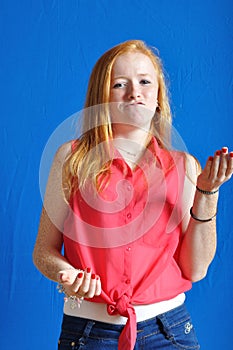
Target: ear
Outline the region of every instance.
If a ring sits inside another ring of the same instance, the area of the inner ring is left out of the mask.
[[[160,105],[159,107],[159,103],[156,108],[156,111],[159,115],[161,111]]]
[[[160,113],[161,110],[158,98],[159,96],[159,92],[158,90],[158,94],[156,98],[156,112],[159,113]]]

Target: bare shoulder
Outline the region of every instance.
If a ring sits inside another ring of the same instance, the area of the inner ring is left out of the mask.
[[[73,141],[68,141],[60,146],[57,150],[54,156],[51,168],[50,175],[50,179],[55,173],[57,177],[57,172],[62,170],[65,163],[67,159],[70,155],[72,151],[72,145]]]
[[[175,161],[182,161],[184,165],[185,169],[186,176],[190,177],[191,179],[195,180],[198,175],[200,174],[201,170],[201,166],[197,158],[189,153],[183,151],[179,151],[173,150],[175,151],[170,151],[170,153]]]
[[[69,156],[72,150],[72,145],[73,141],[69,141],[63,144],[57,149],[54,159],[56,161],[60,161],[60,162],[64,161],[67,157],[68,156]]]
[[[184,152],[185,160],[185,164],[186,176],[191,180],[196,181],[197,176],[201,173],[201,166],[197,158],[192,155],[188,153]]]
[[[68,212],[68,197],[66,194],[64,183],[64,166],[68,157],[71,153],[72,147],[72,141],[70,141],[61,145],[56,152],[49,174],[45,193],[43,201],[44,208],[48,217],[53,224],[61,231],[62,231],[63,224]],[[42,215],[43,222],[46,222],[46,216]]]

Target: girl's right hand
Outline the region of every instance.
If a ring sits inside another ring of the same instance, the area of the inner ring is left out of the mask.
[[[92,272],[91,268],[86,268],[85,271],[73,269],[60,271],[59,274],[60,283],[62,284],[65,293],[68,297],[72,296],[76,296],[78,298],[92,298],[101,294],[101,282],[100,277]]]

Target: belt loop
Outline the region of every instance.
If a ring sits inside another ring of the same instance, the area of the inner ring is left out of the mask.
[[[95,322],[93,321],[88,321],[86,324],[86,325],[83,332],[82,336],[79,340],[78,344],[80,345],[78,349],[82,349],[82,346],[86,344],[87,338],[88,338],[90,333],[92,329],[95,324]]]

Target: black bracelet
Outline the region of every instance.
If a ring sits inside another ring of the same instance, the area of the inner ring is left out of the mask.
[[[211,195],[216,193],[220,190],[211,191],[208,191],[200,189],[197,185],[196,187],[197,191],[201,192],[202,194]]]
[[[195,216],[192,211],[192,206],[190,209],[190,214],[193,219],[200,222],[209,222],[211,221],[216,217],[217,213],[216,211],[215,215],[208,219],[200,219]]]

